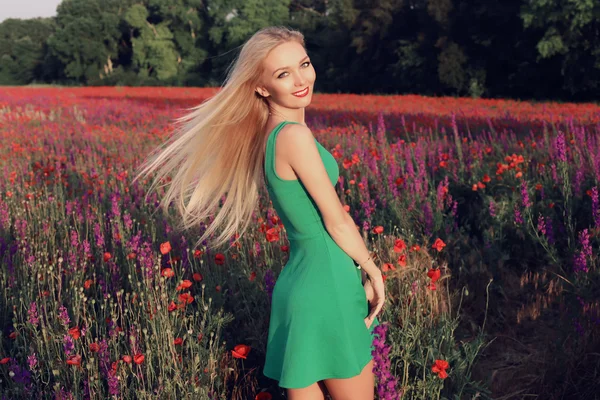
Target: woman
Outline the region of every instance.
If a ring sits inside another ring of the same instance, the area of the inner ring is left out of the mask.
[[[200,225],[225,198],[213,221],[195,245],[199,244],[222,226],[221,234],[212,245],[221,245],[237,232],[246,230],[257,204],[259,187],[265,183],[274,207],[283,223],[290,242],[289,258],[273,288],[264,374],[278,381],[290,400],[320,400],[328,394],[335,400],[371,400],[374,396],[373,360],[371,355],[372,332],[385,299],[384,286],[381,272],[373,262],[352,218],[345,211],[334,188],[339,176],[337,161],[314,137],[305,123],[305,107],[310,105],[316,74],[305,49],[303,36],[300,32],[281,27],[270,27],[258,31],[245,43],[222,88],[215,96],[194,108],[192,112],[178,120],[182,125],[163,150],[147,162],[141,174],[157,173],[153,186],[174,172],[161,203],[166,213],[172,200],[182,217],[181,228],[185,229]],[[369,278],[362,287],[361,267]]]

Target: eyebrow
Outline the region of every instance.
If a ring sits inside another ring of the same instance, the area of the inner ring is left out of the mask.
[[[280,70],[289,68],[291,67],[281,67],[274,71],[272,75],[275,75],[276,72]],[[307,58],[309,58],[308,54],[307,56],[304,57],[300,62],[300,64],[304,62]]]

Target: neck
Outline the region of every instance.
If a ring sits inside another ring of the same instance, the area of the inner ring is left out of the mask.
[[[305,125],[305,108],[294,109],[290,109],[277,107],[272,107],[269,116],[269,120],[280,122],[285,121],[295,122],[300,124]]]

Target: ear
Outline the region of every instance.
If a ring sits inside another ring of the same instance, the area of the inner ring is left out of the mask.
[[[263,87],[257,87],[255,90],[259,95],[265,98],[270,96],[269,92]]]

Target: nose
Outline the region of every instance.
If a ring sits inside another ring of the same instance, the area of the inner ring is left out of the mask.
[[[302,87],[306,86],[307,79],[306,78],[303,74],[302,72],[299,72],[295,74],[295,83],[294,81],[295,86]]]

